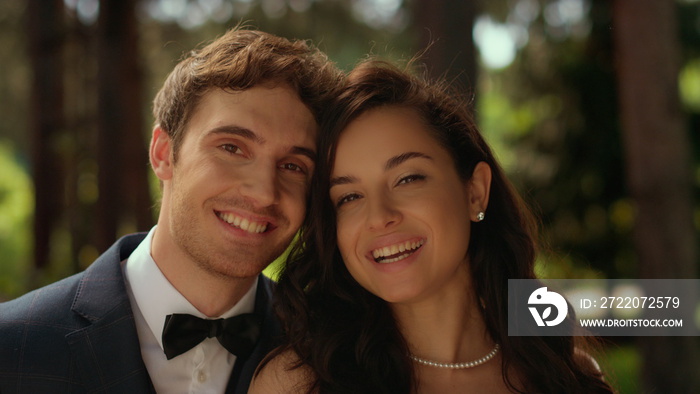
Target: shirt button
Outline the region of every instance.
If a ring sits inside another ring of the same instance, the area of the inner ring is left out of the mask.
[[[200,383],[204,383],[207,379],[207,374],[203,371],[200,370],[197,375],[197,379]]]

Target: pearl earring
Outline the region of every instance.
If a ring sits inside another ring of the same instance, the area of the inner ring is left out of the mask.
[[[485,219],[485,212],[482,211],[478,212],[478,213],[476,218],[479,223]]]

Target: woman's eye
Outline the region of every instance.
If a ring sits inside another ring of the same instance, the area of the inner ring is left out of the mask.
[[[397,183],[397,185],[406,184],[425,179],[425,175],[413,174],[401,178]]]
[[[359,194],[351,193],[343,196],[338,200],[336,204],[336,208],[338,208],[345,204],[356,200],[360,198],[361,197]]]
[[[224,144],[220,146],[222,149],[230,153],[235,154],[241,154],[242,152],[241,148],[236,145],[232,144]]]

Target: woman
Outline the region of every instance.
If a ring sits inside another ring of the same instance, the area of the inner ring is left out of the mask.
[[[352,71],[327,126],[319,148],[320,156],[309,211],[302,239],[293,250],[278,285],[278,311],[288,334],[288,344],[274,352],[261,368],[250,392],[329,392],[333,393],[486,392],[600,393],[612,392],[577,337],[509,337],[507,333],[507,278],[534,279],[535,227],[532,217],[504,175],[462,100],[443,85],[428,83],[385,63],[369,60]]]

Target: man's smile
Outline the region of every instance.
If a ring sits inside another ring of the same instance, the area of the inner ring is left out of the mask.
[[[265,232],[269,228],[270,223],[266,221],[256,221],[236,215],[230,212],[225,212],[215,211],[217,216],[222,220],[232,226],[238,228],[247,232],[257,234]]]

